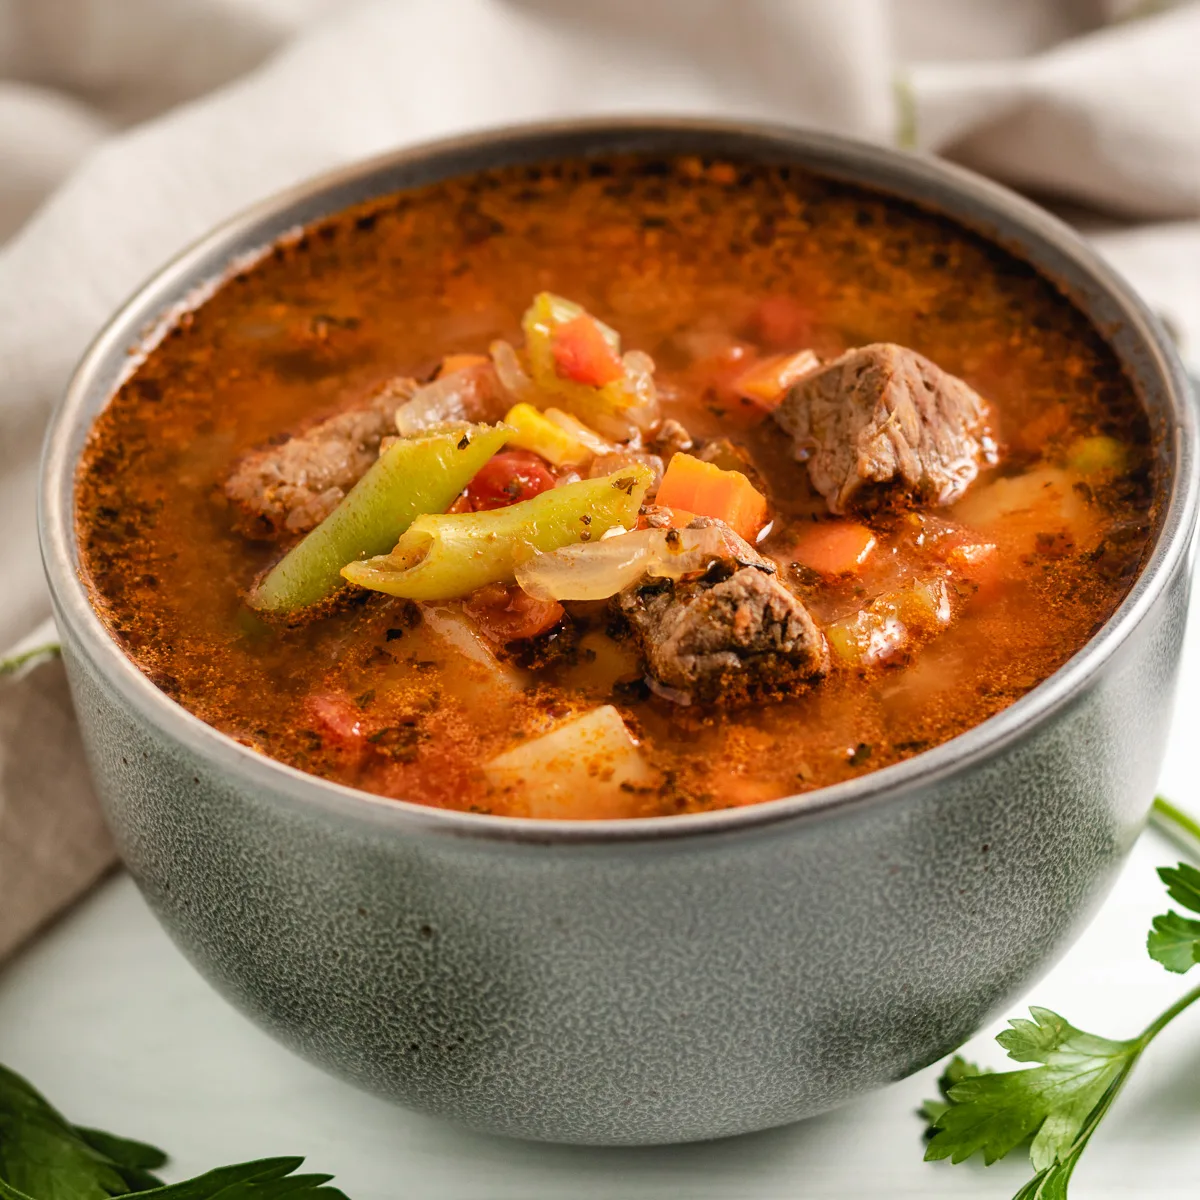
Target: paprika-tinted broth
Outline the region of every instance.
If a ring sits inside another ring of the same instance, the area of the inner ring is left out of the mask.
[[[493,171],[405,193],[320,223],[235,275],[172,328],[98,417],[78,478],[78,523],[85,573],[102,616],[132,659],[169,695],[215,727],[281,761],[367,790],[432,805],[512,815],[659,815],[751,803],[828,785],[900,760],[961,733],[1009,704],[1068,660],[1108,618],[1137,573],[1155,517],[1149,423],[1112,353],[1086,319],[1032,269],[982,239],[922,210],[792,169],[634,157]],[[736,708],[678,704],[646,688],[636,655],[593,614],[575,622],[572,649],[541,669],[509,654],[497,672],[462,656],[445,632],[455,605],[430,610],[381,595],[294,629],[262,622],[245,609],[245,592],[281,549],[237,533],[220,487],[241,454],[357,402],[396,373],[427,376],[447,353],[484,352],[495,337],[520,343],[518,320],[533,294],[546,289],[578,301],[655,359],[662,407],[698,437],[728,436],[748,452],[769,496],[774,524],[760,545],[823,630],[844,624],[914,572],[944,577],[954,614],[947,627],[871,660],[838,656],[827,678],[784,699]],[[832,579],[802,562],[805,539],[829,515],[780,429],[727,387],[743,356],[810,348],[826,359],[854,346],[887,340],[915,348],[987,399],[997,455],[956,505],[931,511],[900,504],[857,517],[877,542],[858,573]],[[657,772],[655,786],[631,790],[621,812],[580,795],[548,814],[526,795],[489,786],[482,764],[566,717],[612,703]],[[955,571],[937,547],[944,522],[995,548],[986,564]]]

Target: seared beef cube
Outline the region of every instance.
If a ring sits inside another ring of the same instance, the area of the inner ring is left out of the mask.
[[[975,477],[988,446],[986,402],[966,384],[916,352],[894,344],[874,344],[849,351],[795,384],[773,415],[778,424],[793,437],[796,457],[807,463],[810,480],[833,513],[843,513],[848,507],[869,505],[889,496],[905,495],[920,503],[945,506],[959,497]]]
[[[406,401],[418,384],[409,378],[390,379],[367,403],[321,421],[285,441],[249,453],[240,460],[225,485],[225,493],[238,512],[238,526],[247,536],[261,538],[305,533],[322,521],[376,460],[383,437],[396,432],[394,416],[397,407]]]
[[[771,574],[758,567],[748,566],[715,583],[710,578],[673,584],[656,580],[628,590],[615,598],[615,605],[640,644],[648,675],[682,701],[717,702],[733,707],[781,693],[827,674],[830,662],[825,640],[801,602]]]

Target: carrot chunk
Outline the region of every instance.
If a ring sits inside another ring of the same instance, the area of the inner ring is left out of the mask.
[[[551,352],[556,372],[561,378],[585,385],[600,388],[623,377],[624,369],[621,359],[595,320],[589,314],[583,314],[554,327],[550,335]]]
[[[817,356],[810,350],[806,349],[794,354],[777,355],[759,360],[738,376],[733,385],[737,393],[755,402],[767,410],[772,410],[780,404],[789,388],[805,375],[820,365]]]
[[[656,504],[722,520],[744,538],[752,542],[767,520],[768,508],[766,499],[741,472],[722,469],[686,453],[676,453],[671,459],[655,499]]]
[[[836,521],[813,524],[802,532],[792,551],[793,559],[801,565],[826,576],[839,576],[857,574],[869,559],[876,545],[875,535],[867,526],[855,522]]]
[[[454,353],[444,356],[437,373],[438,378],[463,370],[484,365],[490,362],[488,357],[484,355],[468,353]]]

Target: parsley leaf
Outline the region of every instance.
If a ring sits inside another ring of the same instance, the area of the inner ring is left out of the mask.
[[[302,1158],[274,1158],[221,1168],[180,1184],[164,1185],[152,1172],[166,1161],[165,1153],[152,1146],[92,1129],[72,1126],[42,1095],[20,1076],[0,1065],[0,1200],[100,1200],[137,1193],[137,1200],[299,1200],[348,1200],[341,1191],[328,1185],[331,1176],[320,1174],[296,1175]]]
[[[140,1194],[139,1200],[275,1200],[285,1196],[295,1200],[348,1200],[340,1190],[326,1185],[332,1177],[325,1174],[293,1175],[303,1162],[301,1157],[268,1159],[217,1169],[192,1180]]]
[[[1169,896],[1192,911],[1200,912],[1200,870],[1189,864],[1181,863],[1175,868],[1158,868],[1159,877],[1167,887]]]
[[[1068,1200],[1067,1185],[1084,1147],[1085,1143],[1074,1150],[1067,1160],[1053,1165],[1040,1172],[1015,1194],[1014,1200]]]
[[[952,1087],[968,1077],[985,1073],[979,1066],[956,1054],[951,1059],[939,1077],[937,1083],[940,1098],[926,1100],[918,1111],[928,1125],[924,1134],[927,1140],[936,1135],[938,1119],[951,1107],[949,1092]]]
[[[1200,960],[1200,921],[1185,917],[1172,910],[1153,919],[1152,928],[1147,939],[1147,950],[1150,956],[1170,971],[1183,974]],[[1200,869],[1181,862],[1177,867],[1165,867],[1158,870],[1159,877],[1167,887],[1169,896],[1190,911],[1200,913]]]
[[[926,1160],[949,1158],[956,1164],[979,1152],[989,1165],[1032,1137],[1030,1159],[1036,1171],[1047,1170],[1066,1155],[1104,1094],[1125,1073],[1142,1048],[1139,1040],[1118,1042],[1082,1032],[1048,1009],[1031,1008],[1032,1020],[1016,1020],[997,1039],[1015,1061],[1043,1064],[1031,1070],[968,1076],[947,1089],[948,1108],[935,1121],[936,1132],[927,1149]]]
[[[70,1125],[29,1083],[16,1074],[0,1066],[0,1177],[10,1186],[39,1200],[101,1200],[161,1186],[150,1171],[162,1165],[166,1156],[157,1148]]]
[[[1125,1073],[1114,1080],[1088,1118],[1086,1124],[1063,1155],[1054,1162],[1038,1171],[1036,1175],[1016,1193],[1014,1200],[1068,1200],[1067,1187],[1074,1170],[1095,1129],[1106,1114],[1119,1092],[1136,1058],[1130,1061]]]
[[[139,1192],[161,1186],[161,1181],[150,1172],[164,1165],[167,1159],[164,1152],[153,1146],[91,1128],[76,1126],[74,1131],[93,1149],[109,1158],[123,1175],[131,1192]]]
[[[293,1175],[304,1160],[299,1158],[276,1158],[221,1168],[189,1181],[138,1193],[139,1200],[283,1200],[348,1200],[340,1190],[326,1185],[331,1177],[327,1175]],[[51,1196],[32,1195],[16,1189],[0,1178],[0,1200],[53,1200]]]
[[[928,1101],[921,1110],[928,1123],[926,1160],[950,1158],[956,1164],[980,1152],[988,1165],[1031,1138],[1030,1157],[1035,1173],[1013,1200],[1067,1200],[1070,1178],[1090,1138],[1111,1107],[1144,1051],[1165,1027],[1200,999],[1199,985],[1178,999],[1132,1040],[1116,1041],[1083,1032],[1046,1008],[1030,1008],[1032,1020],[1015,1020],[996,1038],[1014,1061],[1041,1064],[1024,1070],[992,1074],[981,1071],[955,1055],[938,1083],[944,1101]],[[1200,921],[1172,911],[1154,918],[1147,944],[1149,955],[1168,969],[1183,974],[1200,959]],[[1157,872],[1173,901],[1200,915],[1200,869],[1183,863]],[[1200,823],[1159,796],[1153,804],[1153,820],[1171,837],[1200,850]]]
[[[1153,918],[1151,931],[1147,939],[1147,949],[1150,956],[1170,971],[1181,974],[1186,972],[1200,960],[1200,921],[1185,918],[1172,911]]]

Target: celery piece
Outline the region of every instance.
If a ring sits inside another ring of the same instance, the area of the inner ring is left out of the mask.
[[[824,630],[827,641],[839,658],[854,667],[864,667],[885,660],[904,646],[909,639],[909,632],[892,608],[888,607],[879,611],[864,609],[827,625]]]
[[[553,355],[553,335],[557,327],[581,316],[592,316],[579,305],[553,293],[543,292],[536,295],[522,319],[526,350],[533,384],[542,398],[541,407],[556,402],[605,436],[623,441],[652,428],[659,418],[659,407],[653,377],[654,365],[649,356],[637,351],[621,355],[624,377],[597,388],[566,379],[558,374]],[[620,354],[620,339],[615,330],[593,317],[602,336],[616,354]]]
[[[906,586],[876,597],[867,608],[828,624],[823,632],[837,655],[852,666],[864,666],[883,661],[904,647],[910,640],[910,634],[933,635],[948,625],[953,616],[946,582],[942,578],[914,579]]]
[[[285,614],[316,604],[330,596],[340,585],[342,568],[355,560],[382,553],[397,540],[420,514],[443,512],[479,470],[507,441],[511,432],[505,425],[493,426],[464,426],[430,435],[396,440],[386,449],[330,515],[289,552],[251,591],[247,604],[259,612]]]
[[[653,472],[637,464],[607,476],[564,485],[508,507],[472,513],[423,516],[415,520],[390,554],[346,565],[341,573],[352,583],[399,597],[425,602],[461,598],[489,583],[513,581],[517,564],[535,553],[552,551],[576,542],[598,539],[610,528],[633,526]]]
[[[1119,474],[1126,469],[1127,451],[1121,442],[1109,436],[1099,435],[1079,439],[1069,448],[1068,467],[1076,473],[1088,477]]]

